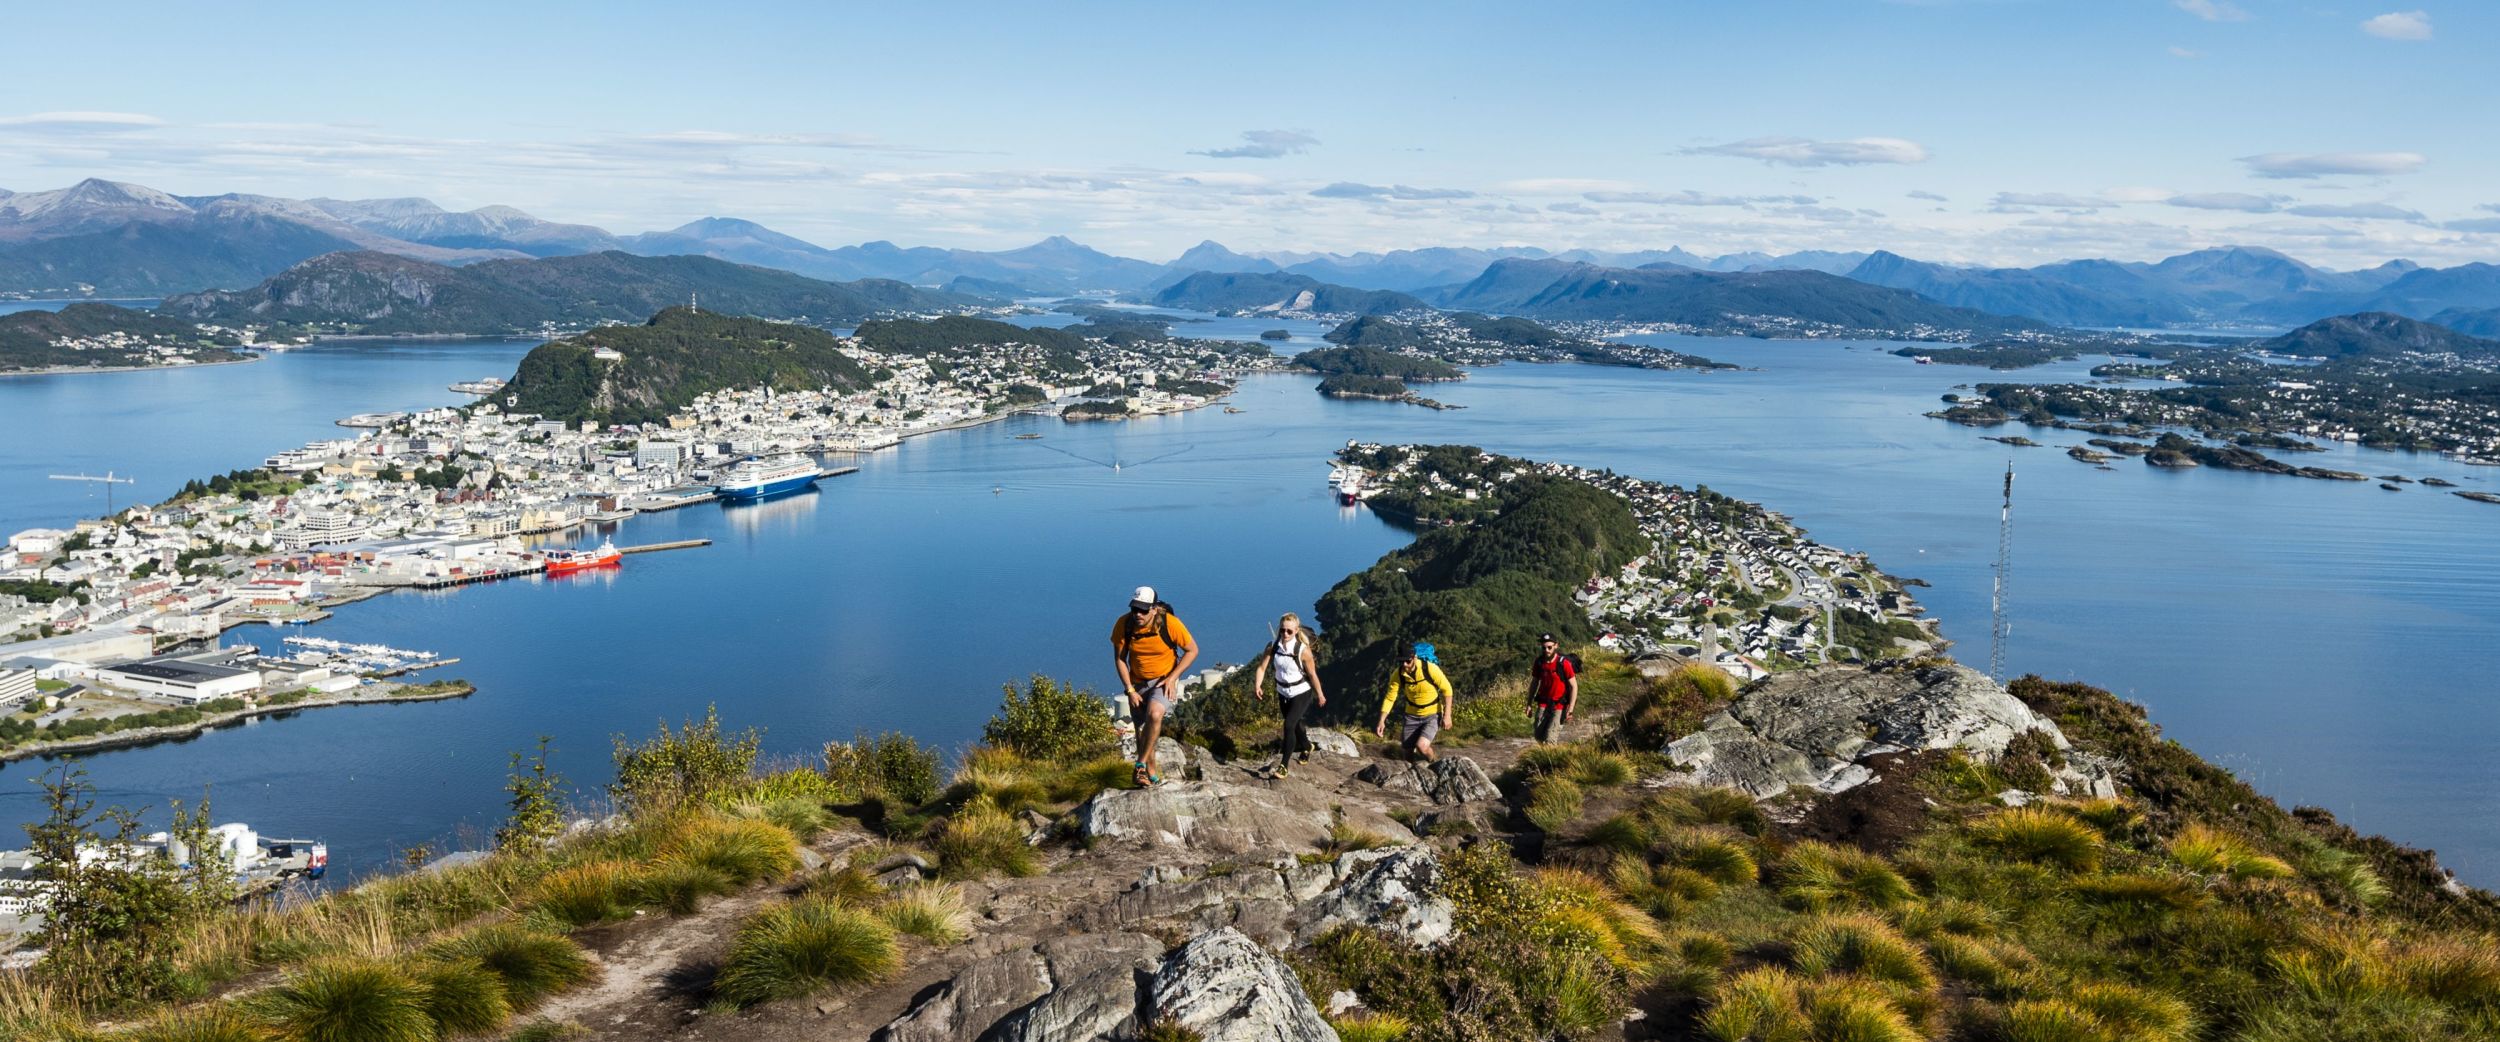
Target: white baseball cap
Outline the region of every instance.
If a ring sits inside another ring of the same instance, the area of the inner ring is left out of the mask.
[[[1156,603],[1158,599],[1154,588],[1150,586],[1141,586],[1136,588],[1130,600],[1132,605],[1150,605]]]

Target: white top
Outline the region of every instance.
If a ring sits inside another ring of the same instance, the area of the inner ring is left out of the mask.
[[[1270,657],[1272,673],[1280,694],[1290,696],[1299,694],[1301,689],[1307,689],[1310,685],[1301,661],[1304,644],[1298,639],[1289,642],[1279,638]]]

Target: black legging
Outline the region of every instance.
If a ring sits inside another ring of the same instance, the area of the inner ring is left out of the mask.
[[[1306,751],[1310,748],[1307,730],[1304,719],[1316,700],[1316,688],[1306,690],[1300,695],[1282,698],[1284,726],[1280,741],[1280,760],[1289,759],[1298,753]]]

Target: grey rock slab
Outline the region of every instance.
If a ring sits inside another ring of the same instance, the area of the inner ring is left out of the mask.
[[[872,1036],[873,1042],[976,1042],[986,1030],[1008,1014],[1052,992],[1052,983],[1043,957],[1029,946],[973,962],[937,991]]]
[[[1374,763],[1357,772],[1356,778],[1390,791],[1411,793],[1443,805],[1500,800],[1501,794],[1489,775],[1474,760],[1461,756],[1447,756],[1428,763]]]
[[[1291,921],[1296,940],[1305,944],[1338,925],[1357,924],[1380,927],[1398,934],[1419,947],[1437,946],[1453,931],[1453,907],[1447,899],[1435,896],[1442,870],[1432,847],[1420,845],[1388,849],[1352,852],[1342,856],[1337,863],[1338,884],[1297,908]]]
[[[1884,753],[1958,749],[1984,762],[1993,762],[2018,734],[2041,731],[2059,748],[2070,747],[2054,723],[2036,714],[1987,677],[1965,666],[1949,665],[1876,671],[1850,666],[1826,666],[1773,674],[1747,687],[1727,709],[1710,717],[1699,732],[1671,740],[1664,750],[1671,762],[1687,771],[1679,784],[1734,787],[1763,799],[1799,786],[1831,794],[1876,780],[1865,760]],[[2089,777],[2077,778],[2089,789]]]
[[[1289,966],[1236,930],[1224,928],[1196,936],[1168,955],[1148,985],[1148,1001],[1154,1024],[1170,1023],[1195,1032],[1206,1042],[1337,1042],[1338,1036],[1321,1015]]]
[[[983,1042],[1080,1042],[1133,1036],[1139,1025],[1145,982],[1160,965],[1164,946],[1150,937],[1127,933],[1096,933],[1053,938],[1036,947],[1050,974],[1051,986],[1049,993],[1002,1018],[990,1029],[977,1037]]]
[[[1315,751],[1348,758],[1360,758],[1360,748],[1351,738],[1340,732],[1324,728],[1309,728],[1307,734],[1310,745]]]
[[[1080,832],[1086,838],[1158,847],[1181,848],[1208,855],[1239,855],[1262,850],[1308,850],[1325,838],[1338,810],[1327,792],[1299,784],[1256,786],[1217,781],[1172,782],[1146,789],[1111,789],[1097,794],[1076,811]],[[1349,824],[1398,839],[1411,838],[1411,833],[1378,811],[1365,807],[1344,806]]]

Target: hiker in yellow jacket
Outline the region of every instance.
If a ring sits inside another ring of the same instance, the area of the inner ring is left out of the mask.
[[[1417,642],[1407,650],[1389,684],[1375,727],[1375,736],[1383,736],[1393,708],[1400,712],[1401,746],[1409,759],[1433,760],[1432,738],[1452,722],[1453,693],[1449,681],[1437,662],[1436,651],[1431,643]]]

